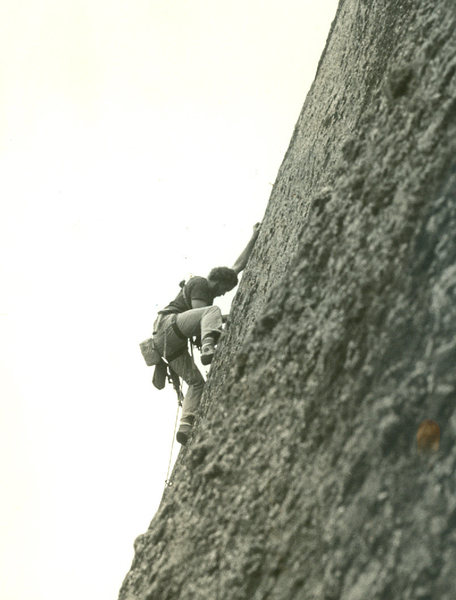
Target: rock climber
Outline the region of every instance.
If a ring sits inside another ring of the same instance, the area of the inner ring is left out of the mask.
[[[180,425],[176,437],[180,444],[185,445],[188,439],[195,419],[195,415],[203,390],[205,381],[188,350],[188,340],[196,336],[201,342],[201,361],[204,366],[211,363],[223,326],[223,320],[220,308],[213,305],[214,298],[232,290],[238,284],[238,275],[245,267],[259,233],[260,223],[254,226],[253,234],[247,245],[232,267],[217,267],[211,270],[207,278],[198,276],[191,277],[187,282],[180,282],[181,289],[175,298],[159,313],[154,325],[154,339],[156,347],[160,353],[167,361],[172,370],[187,383],[188,389],[183,401]]]

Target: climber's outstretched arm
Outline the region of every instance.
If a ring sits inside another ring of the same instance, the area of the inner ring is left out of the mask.
[[[244,269],[247,264],[249,258],[259,233],[261,223],[256,223],[254,227],[252,236],[247,245],[234,264],[232,269],[238,274]]]

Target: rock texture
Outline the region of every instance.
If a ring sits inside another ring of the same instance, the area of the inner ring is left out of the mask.
[[[233,304],[231,324],[213,362],[194,436],[180,455],[173,474],[175,485],[167,491],[148,531],[136,540],[134,561],[120,592],[120,600],[392,600],[453,600],[456,568],[456,166],[456,4],[452,0],[342,0],[339,6],[319,67],[274,186],[257,244]],[[439,452],[418,454],[415,434],[424,419],[433,419],[441,428]]]

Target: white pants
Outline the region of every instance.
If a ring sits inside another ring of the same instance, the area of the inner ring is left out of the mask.
[[[211,306],[188,310],[176,316],[176,324],[181,333],[188,338],[199,335],[203,341],[208,334],[217,339],[222,330],[223,323],[220,308],[216,306]],[[169,363],[171,367],[189,386],[183,402],[181,423],[187,422],[186,418],[195,414],[203,392],[205,380],[187,350],[185,351]],[[160,319],[157,334],[159,350],[163,352],[163,336],[169,329],[171,320],[174,315],[166,315]],[[171,356],[175,349],[173,343],[183,343],[170,332],[166,342],[166,354]]]

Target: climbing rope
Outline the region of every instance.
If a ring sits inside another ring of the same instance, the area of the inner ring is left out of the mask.
[[[165,481],[165,487],[172,487],[173,481],[169,478],[170,474],[172,459],[175,440],[178,420],[179,410],[182,405],[182,395],[180,379],[179,380],[178,388],[176,389],[177,395],[177,407],[174,428],[170,451],[168,464],[167,473]]]
[[[177,407],[174,428],[169,457],[167,472],[165,483],[165,487],[172,487],[173,482],[170,478],[170,473],[174,446],[176,435],[179,412],[179,410],[183,403],[183,398],[181,378],[177,374],[170,365],[166,355],[167,345],[167,334],[165,330],[164,346],[163,357],[167,363],[168,377],[169,382],[171,383],[177,394]],[[193,357],[193,348],[192,350],[192,359]]]

